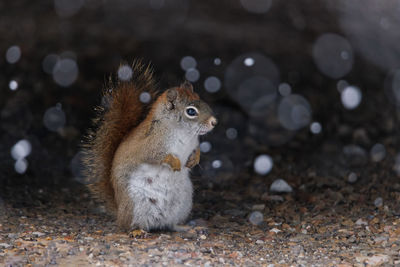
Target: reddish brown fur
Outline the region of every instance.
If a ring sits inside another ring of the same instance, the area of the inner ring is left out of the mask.
[[[200,98],[197,93],[194,92],[192,87],[190,84],[190,88],[184,83],[179,87],[177,88],[178,94],[179,95],[184,96],[189,100],[199,100]]]
[[[91,181],[96,180],[88,186],[96,198],[102,201],[105,201],[108,207],[114,209],[116,208],[114,194],[114,190],[110,181],[111,169],[114,155],[117,148],[124,138],[133,129],[143,120],[149,109],[153,101],[147,104],[140,102],[139,97],[142,92],[147,92],[151,94],[153,100],[157,97],[158,92],[155,88],[151,67],[142,65],[140,62],[135,62],[132,67],[134,75],[132,82],[121,82],[117,84],[116,88],[107,88],[104,92],[104,96],[111,99],[110,107],[104,111],[103,106],[98,109],[103,112],[93,121],[97,124],[99,124],[98,129],[89,133],[89,139],[84,148],[84,162],[87,167],[86,172],[86,177]]]

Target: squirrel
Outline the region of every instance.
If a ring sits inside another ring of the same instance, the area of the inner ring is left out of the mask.
[[[179,86],[168,89],[162,93],[156,88],[151,67],[137,61],[132,64],[133,76],[129,82],[119,81],[114,87],[110,78],[109,86],[103,93],[104,99],[108,100],[108,107],[98,107],[99,113],[94,121],[95,129],[89,132],[88,139],[83,148],[83,161],[86,167],[85,174],[88,180],[94,181],[88,185],[89,189],[97,199],[105,203],[107,208],[116,215],[117,225],[126,230],[133,230],[138,229],[146,231],[161,229],[179,231],[191,211],[193,190],[189,174],[191,169],[198,164],[200,159],[199,136],[207,133],[213,129],[217,122],[210,107],[194,92],[192,84],[186,81]],[[151,95],[151,101],[140,101],[143,94]]]

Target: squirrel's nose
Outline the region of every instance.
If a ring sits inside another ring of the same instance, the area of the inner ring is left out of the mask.
[[[212,116],[211,118],[210,116],[209,123],[212,127],[215,127],[217,124],[217,119],[216,118]]]

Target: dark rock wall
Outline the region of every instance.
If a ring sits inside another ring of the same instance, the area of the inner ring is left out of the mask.
[[[3,189],[12,184],[61,184],[79,175],[79,145],[93,115],[93,106],[101,103],[100,92],[110,73],[116,73],[120,64],[138,58],[152,62],[161,88],[176,85],[186,77],[180,65],[182,58],[189,55],[195,58],[200,77],[194,84],[198,91],[216,110],[221,123],[214,133],[206,137],[213,147],[204,155],[202,172],[222,183],[232,181],[238,171],[253,175],[253,159],[260,153],[267,153],[275,160],[281,156],[295,153],[306,159],[321,144],[332,142],[337,146],[356,144],[368,151],[375,143],[382,143],[393,157],[397,151],[398,119],[396,105],[400,104],[400,74],[395,70],[400,67],[399,20],[400,3],[396,1],[287,1],[226,0],[217,1],[157,0],[125,0],[109,1],[81,0],[31,1],[17,0],[0,2],[0,88],[0,141],[0,181]],[[348,85],[358,87],[362,95],[361,103],[351,110],[344,107],[339,90],[344,90]],[[14,144],[24,139],[29,141],[31,153],[19,165],[21,173],[15,171],[16,160],[10,152]],[[208,76],[216,76],[223,85],[217,93],[206,92],[204,82]],[[293,95],[301,97],[287,98],[287,105],[280,114],[279,107],[285,97],[278,89],[289,86]],[[6,53],[13,45],[20,47],[21,57],[14,63],[10,63]],[[310,134],[309,125],[313,122],[321,123],[322,133]],[[225,131],[230,128],[235,132],[228,138]],[[12,85],[11,80],[18,84],[17,90],[11,90]],[[246,67],[246,58],[256,62]],[[222,168],[215,168],[216,161],[222,164]],[[219,65],[214,64],[217,57],[222,61]]]

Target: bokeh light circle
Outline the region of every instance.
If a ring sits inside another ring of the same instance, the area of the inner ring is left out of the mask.
[[[11,156],[16,160],[27,157],[30,153],[31,153],[32,149],[31,143],[27,140],[25,139],[23,139],[19,141],[12,147],[11,152]]]
[[[322,129],[322,127],[320,123],[318,122],[312,122],[310,126],[310,130],[313,134],[317,134],[321,133]]]
[[[10,90],[14,91],[18,89],[18,82],[14,80],[12,80],[9,82],[9,86]]]
[[[190,69],[195,68],[197,66],[197,62],[195,58],[190,56],[186,56],[182,58],[180,64],[181,68],[186,71]]]
[[[226,135],[228,139],[233,140],[237,138],[238,133],[236,129],[234,128],[228,128],[226,131]]]
[[[207,153],[211,151],[212,147],[211,143],[207,141],[204,141],[200,143],[199,148],[200,146],[200,151],[203,153]]]
[[[306,99],[302,96],[293,94],[288,96],[284,97],[279,104],[278,111],[278,116],[279,120],[283,127],[289,130],[297,130],[309,124],[311,119],[312,114],[310,105]]]
[[[200,76],[200,74],[198,70],[194,68],[191,68],[187,70],[185,74],[185,78],[189,81],[191,82],[195,82],[199,80]]]
[[[362,98],[362,94],[359,88],[354,86],[347,86],[341,93],[341,99],[343,106],[347,109],[351,110],[357,108],[361,102]]]
[[[59,85],[63,87],[67,87],[71,85],[77,80],[78,76],[78,66],[75,60],[74,60],[70,58],[65,58],[60,60],[58,60],[53,69],[53,78],[55,82]]]
[[[240,102],[240,99],[236,99],[238,90],[241,84],[245,81],[252,78],[256,77],[260,77],[264,79],[264,80],[268,80],[271,85],[277,87],[280,81],[280,74],[278,69],[274,62],[270,59],[261,54],[257,53],[247,53],[239,56],[233,60],[231,64],[226,68],[224,79],[224,87],[226,87],[228,93],[233,97]]]
[[[118,72],[118,76],[119,80],[124,81],[128,81],[132,78],[133,72],[132,68],[130,66],[126,65],[123,65],[119,67]]]
[[[214,76],[209,76],[211,77],[206,78],[204,82],[204,86],[207,92],[214,93],[219,91],[221,87],[221,82],[218,78]]]
[[[25,173],[28,167],[28,162],[25,158],[21,158],[17,160],[16,159],[14,166],[15,171],[20,174],[21,174]]]
[[[58,106],[54,107],[52,107],[46,110],[46,111],[43,118],[43,122],[45,126],[48,130],[56,132],[57,131],[64,127],[64,126],[66,122],[66,117],[64,111]]]
[[[259,155],[255,160],[253,165],[254,169],[255,172],[261,175],[265,175],[269,173],[271,170],[273,166],[273,162],[272,158],[268,155]]]
[[[14,45],[14,46],[9,47],[6,52],[6,54],[5,56],[8,63],[13,64],[14,64],[19,61],[19,60],[21,56],[21,50],[19,46]]]
[[[149,103],[151,101],[151,97],[150,93],[146,92],[142,92],[139,97],[139,100],[143,103]]]
[[[312,52],[313,58],[315,63],[320,71],[325,75],[329,77],[334,79],[338,79],[344,76],[350,72],[353,66],[353,51],[351,46],[349,42],[343,37],[337,34],[331,33],[325,33],[318,38],[314,44]]]

